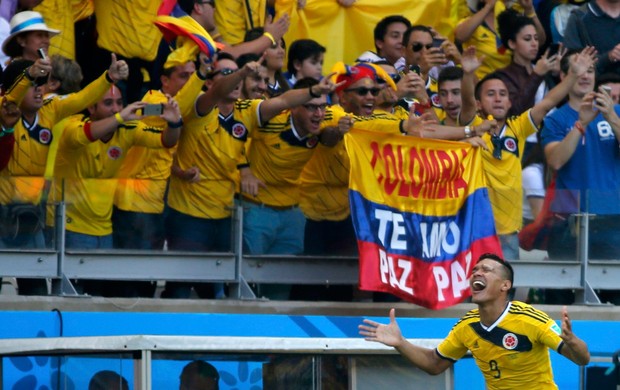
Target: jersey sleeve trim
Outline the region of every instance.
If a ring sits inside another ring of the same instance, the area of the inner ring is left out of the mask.
[[[93,136],[91,130],[91,121],[87,121],[84,123],[84,127],[83,127],[85,135],[90,142],[95,142],[96,140]]]
[[[439,352],[437,348],[435,348],[435,352],[441,359],[449,361],[453,363],[457,362],[457,360],[443,355]]]

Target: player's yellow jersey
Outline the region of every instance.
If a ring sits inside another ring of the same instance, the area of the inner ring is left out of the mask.
[[[560,352],[564,342],[560,339],[561,328],[546,314],[525,303],[513,301],[508,303],[505,310],[495,323],[487,327],[481,323],[478,309],[471,310],[457,322],[448,335],[437,348],[437,353],[443,358],[454,361],[463,357],[469,349],[485,378],[487,390],[514,390],[529,389],[544,390],[557,389],[553,377],[549,355],[549,349]]]
[[[115,206],[122,210],[136,212],[160,214],[164,209],[164,197],[173,159],[173,154],[176,148],[149,148],[142,146],[133,146],[129,150],[116,176],[119,178],[114,201]],[[164,92],[152,90],[146,93],[142,101],[152,104],[162,104],[168,102]],[[149,126],[163,128],[167,127],[166,120],[157,116],[146,116],[141,121]]]
[[[177,160],[181,169],[186,170],[194,166],[200,170],[200,180],[196,183],[190,183],[173,175],[171,178],[168,204],[177,211],[196,217],[210,219],[219,219],[229,217],[233,210],[234,196],[238,182],[238,166],[246,164],[245,155],[245,142],[251,129],[259,127],[259,106],[262,100],[240,100],[235,103],[232,114],[228,116],[221,116],[217,107],[204,117],[189,116],[195,118],[185,123],[177,151]]]
[[[522,224],[522,207],[516,206],[521,204],[522,192],[521,160],[525,146],[526,138],[537,130],[528,110],[520,115],[508,118],[504,127],[497,138],[492,136],[488,132],[481,137],[487,145],[488,149],[482,153],[484,171],[486,178],[496,226],[497,234],[508,234],[513,233],[520,229]],[[474,126],[482,122],[482,118],[478,117],[472,122]],[[501,155],[501,160],[495,157]],[[496,149],[496,156],[493,155]]]
[[[162,129],[148,126],[138,121],[130,121],[120,125],[110,140],[106,142],[90,139],[89,121],[85,119],[80,121],[69,121],[61,137],[55,167],[55,175],[54,198],[63,198],[66,204],[66,229],[70,231],[97,236],[112,234],[111,215],[117,179],[114,179],[130,147],[138,145],[156,148],[162,148]]]

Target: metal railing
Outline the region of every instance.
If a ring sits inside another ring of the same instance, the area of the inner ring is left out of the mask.
[[[242,239],[243,211],[242,206],[237,206],[234,214],[233,251],[228,253],[137,250],[78,250],[64,249],[64,204],[60,203],[57,208],[55,229],[56,245],[54,249],[40,249],[0,250],[0,270],[1,276],[23,278],[47,278],[52,281],[52,295],[76,295],[71,279],[127,280],[225,282],[230,285],[231,298],[257,298],[248,284],[254,283],[341,285],[353,285],[358,283],[358,257],[259,255],[244,255]],[[620,260],[589,260],[587,250],[587,217],[582,217],[579,226],[579,260],[554,261],[540,260],[524,260],[511,262],[516,271],[515,287],[526,287],[560,289],[575,289],[577,293],[577,303],[595,304],[600,302],[594,290],[599,289],[617,289],[620,278]]]

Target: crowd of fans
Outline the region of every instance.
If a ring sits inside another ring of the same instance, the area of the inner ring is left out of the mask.
[[[504,258],[516,261],[527,237],[518,235],[525,221],[538,228],[529,238],[546,231],[550,259],[576,257],[575,215],[585,211],[596,214],[590,236],[590,256],[605,259],[617,258],[620,208],[619,100],[620,92],[620,0],[562,1],[549,2],[484,0],[462,1],[465,10],[449,36],[399,15],[385,15],[374,28],[374,49],[360,54],[355,64],[336,63],[331,71],[323,68],[324,54],[331,48],[309,38],[285,43],[283,37],[291,26],[287,13],[275,18],[272,2],[227,0],[225,8],[213,1],[177,0],[181,13],[165,1],[117,1],[21,0],[1,2],[0,37],[3,52],[0,157],[1,248],[40,248],[51,245],[55,222],[54,203],[66,202],[66,247],[76,249],[164,249],[195,251],[230,251],[234,204],[244,208],[243,243],[247,254],[355,255],[357,248],[347,199],[349,163],[342,138],[351,127],[412,136],[467,142],[484,150],[481,174],[485,175]],[[197,45],[165,42],[153,21],[158,11],[170,5],[169,10],[189,30],[206,35],[218,52],[199,52]],[[272,299],[351,299],[352,289],[267,285],[259,285],[256,292]],[[80,291],[93,295],[153,297],[155,286],[149,282],[88,281],[75,281]],[[222,284],[168,282],[161,297],[188,298],[193,292],[203,298],[223,298],[227,292]],[[17,279],[20,295],[47,294],[45,279]],[[548,303],[571,303],[574,298],[569,290],[548,295]],[[620,304],[620,295],[612,290],[604,299]],[[356,7],[355,1],[337,0],[341,7]]]

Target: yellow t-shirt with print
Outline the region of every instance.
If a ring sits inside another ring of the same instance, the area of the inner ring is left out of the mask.
[[[66,230],[74,232],[98,236],[108,235],[112,233],[111,217],[117,180],[115,178],[128,151],[134,144],[154,148],[162,148],[162,128],[151,127],[139,121],[130,121],[118,126],[111,139],[106,142],[99,140],[91,141],[86,130],[88,119],[78,121],[70,121],[64,130],[60,142],[54,170],[56,177],[54,188],[54,197],[64,199],[66,206]]]
[[[150,148],[142,146],[133,146],[128,152],[116,176],[119,178],[114,201],[115,206],[122,210],[135,212],[159,214],[164,211],[164,199],[167,183],[170,173],[175,148]],[[150,104],[162,104],[168,102],[164,92],[152,90],[146,93],[142,100]],[[166,121],[158,116],[146,116],[141,121],[152,127],[164,128],[167,126]]]
[[[231,117],[222,117],[216,107],[204,117],[189,115],[190,120],[185,123],[177,149],[177,159],[179,167],[184,170],[196,166],[200,171],[200,180],[196,183],[191,183],[175,176],[171,176],[168,203],[173,209],[195,217],[209,219],[220,219],[229,217],[232,213],[235,194],[238,182],[238,167],[244,159],[245,142],[250,131],[259,126],[258,108],[262,100],[240,100],[235,103]]]
[[[343,141],[330,148],[319,143],[311,159],[305,166],[300,177],[300,207],[307,218],[317,221],[325,220],[336,221],[341,221],[347,218],[350,214],[348,194],[350,166],[350,161]],[[374,115],[367,117],[353,116],[355,121],[353,127],[361,129],[386,133],[400,133],[401,121],[399,116],[381,111],[377,111]],[[332,106],[333,114],[328,123],[324,123],[324,127],[337,125],[338,121],[342,116],[349,115],[339,106]],[[409,114],[399,105],[400,110],[395,111],[401,116]]]
[[[509,65],[511,61],[511,51],[507,48],[503,48],[499,35],[491,30],[483,23],[476,28],[470,38],[461,45],[464,47],[474,46],[478,55],[485,55],[482,64],[476,71],[476,77],[480,80],[486,75]],[[505,5],[502,1],[498,1],[495,6],[495,17],[505,10]]]
[[[530,116],[530,109],[520,115],[508,118],[504,127],[500,133],[499,142],[494,146],[492,137],[488,132],[481,137],[487,145],[488,150],[482,152],[483,160],[483,166],[494,216],[497,234],[510,234],[520,230],[522,223],[522,190],[521,161],[527,137],[538,130]],[[494,149],[501,147],[501,160],[493,156]],[[482,118],[478,117],[471,123],[475,126],[482,122]]]

